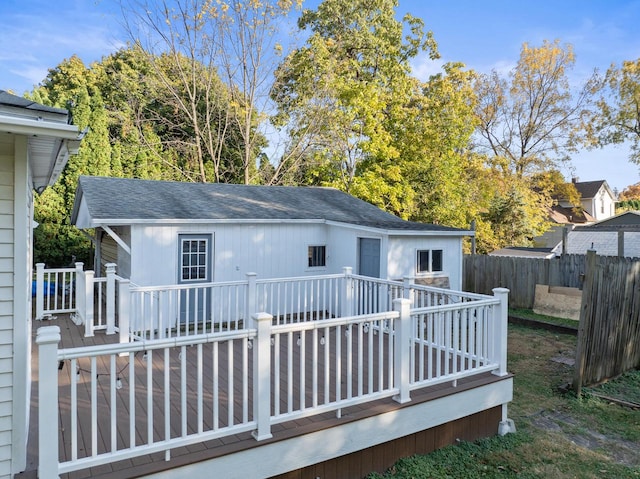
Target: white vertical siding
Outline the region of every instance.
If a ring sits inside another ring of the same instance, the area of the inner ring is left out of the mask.
[[[11,477],[12,413],[13,377],[11,364],[13,352],[13,332],[14,298],[13,278],[14,270],[14,169],[13,144],[6,141],[7,137],[3,136],[0,142],[0,308],[0,362],[2,366],[0,370],[0,477]]]
[[[140,285],[176,284],[178,276],[178,234],[211,233],[213,237],[213,251],[214,261],[213,280],[218,282],[244,280],[247,272],[256,272],[259,278],[283,277],[338,272],[328,265],[324,268],[308,268],[308,246],[326,244],[327,236],[325,225],[308,223],[300,224],[258,223],[254,224],[201,224],[170,226],[133,225],[131,232],[131,281]]]
[[[381,278],[396,279],[415,275],[416,249],[443,249],[443,266],[453,289],[460,289],[462,264],[461,239],[432,236],[389,236],[373,231],[366,231],[348,226],[305,223],[291,224],[257,223],[253,224],[210,224],[171,226],[161,225],[133,225],[131,232],[131,281],[140,285],[176,284],[178,277],[178,235],[192,233],[211,233],[213,237],[214,270],[212,279],[218,282],[244,280],[247,272],[256,272],[259,278],[269,278],[340,273],[345,266],[351,266],[357,272],[358,237],[379,238],[381,242]],[[312,245],[326,245],[327,262],[325,268],[308,268],[307,258],[308,248]]]
[[[416,250],[443,250],[443,273],[449,276],[451,290],[461,290],[462,284],[461,276],[462,272],[462,239],[457,237],[414,236],[391,236],[389,240],[388,260],[389,270],[388,274],[390,279],[401,279],[405,276],[416,277]]]

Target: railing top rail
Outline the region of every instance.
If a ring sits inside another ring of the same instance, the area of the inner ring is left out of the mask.
[[[455,295],[470,298],[482,300],[484,299],[493,298],[493,296],[470,292],[453,290],[445,288],[441,288],[432,286],[417,284],[413,283],[411,287],[416,290],[434,292],[436,292],[448,295]]]
[[[59,349],[58,354],[58,360],[65,360],[89,357],[96,357],[105,355],[126,353],[155,350],[170,347],[177,347],[239,339],[251,339],[255,337],[256,333],[256,329],[245,329],[241,330],[190,335],[163,339],[143,339],[138,341],[121,344],[118,343],[74,348]]]
[[[350,324],[357,324],[365,322],[399,318],[400,313],[396,311],[387,311],[387,312],[364,315],[353,316],[338,318],[326,319],[315,321],[309,321],[276,325],[272,327],[272,332],[277,333],[284,333],[301,331],[305,330],[322,329],[329,327],[344,326]]]
[[[241,281],[220,282],[198,283],[187,284],[189,283],[167,285],[143,286],[135,285],[131,284],[131,292],[153,292],[171,290],[177,290],[201,288],[223,287],[228,286],[240,286],[249,284],[246,280],[239,280]]]
[[[411,309],[411,314],[423,314],[435,312],[441,312],[464,309],[470,309],[483,306],[491,306],[500,304],[500,299],[489,296],[484,299],[472,302],[459,302],[442,305],[435,305],[426,307],[414,308]]]
[[[399,286],[399,287],[403,286],[403,281],[398,281],[379,278],[361,275],[355,274],[350,275],[351,278],[366,281],[375,283],[386,284],[394,286]]]
[[[274,278],[260,279],[256,280],[256,284],[280,283],[289,282],[301,282],[314,280],[327,279],[334,279],[343,278],[344,274],[341,273],[339,274],[322,275],[306,276],[290,277],[278,278]]]
[[[75,267],[71,268],[45,268],[43,271],[46,273],[70,273],[75,272],[77,271]]]

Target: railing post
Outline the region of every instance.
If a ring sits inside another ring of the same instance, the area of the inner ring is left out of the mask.
[[[39,454],[38,463],[38,479],[49,479],[58,478],[59,459],[58,454],[58,367],[57,349],[60,338],[60,328],[56,326],[48,326],[37,329],[36,342],[38,349],[38,379],[39,383],[38,416],[39,438],[38,450]]]
[[[43,319],[44,313],[44,273],[45,263],[37,263],[36,266],[36,317],[35,319],[39,320]]]
[[[253,350],[253,415],[257,425],[257,430],[253,431],[252,435],[258,441],[271,438],[270,426],[271,404],[271,331],[273,316],[267,313],[257,313],[252,316],[253,320],[257,327],[257,335],[254,341]]]
[[[75,292],[76,297],[75,302],[75,313],[72,318],[76,325],[81,325],[85,321],[86,311],[85,299],[86,299],[85,291],[86,291],[85,285],[84,266],[82,262],[75,262],[75,283],[76,287]]]
[[[106,335],[115,334],[115,286],[116,264],[112,263],[108,263],[105,265],[106,271]]]
[[[503,376],[507,374],[507,356],[508,322],[508,296],[509,290],[505,288],[493,288],[494,297],[500,300],[499,304],[495,306],[492,321],[491,333],[493,337],[491,342],[493,346],[490,359],[494,363],[499,364],[499,368],[493,371],[494,375]]]
[[[119,343],[130,343],[130,307],[131,301],[130,294],[130,280],[125,280],[123,279],[119,281],[118,300],[119,339]]]
[[[343,267],[344,279],[344,286],[342,291],[341,312],[340,317],[347,317],[353,315],[353,288],[352,267]]]
[[[246,305],[246,309],[245,316],[246,323],[244,326],[245,329],[254,329],[256,326],[253,320],[253,316],[257,313],[256,307],[257,289],[256,283],[257,273],[250,272],[246,273],[247,283],[247,296],[245,301]]]
[[[95,275],[94,271],[85,271],[85,288],[84,292],[85,298],[85,337],[94,337],[94,275]]]
[[[414,277],[404,276],[403,279],[403,297],[410,300],[413,307],[419,307],[415,303],[415,295],[413,290],[414,282]]]
[[[398,311],[400,315],[396,322],[394,351],[395,349],[394,368],[394,385],[399,391],[397,395],[392,398],[398,403],[405,403],[411,400],[410,395],[410,367],[411,339],[410,335],[411,327],[410,300],[405,298],[394,300],[393,305],[394,311]]]

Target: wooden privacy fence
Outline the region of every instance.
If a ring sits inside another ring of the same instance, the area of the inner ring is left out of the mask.
[[[596,256],[596,251],[589,251],[587,255],[587,272],[583,290],[573,385],[576,392],[580,393],[581,387],[598,383],[640,366],[640,262],[625,258]]]
[[[535,296],[535,284],[540,284],[578,288],[582,286],[585,269],[585,255],[566,255],[550,259],[479,255],[466,255],[464,259],[463,276],[463,290],[477,293],[490,294],[493,288],[498,287],[508,288],[510,292],[510,306],[514,308],[533,309]]]

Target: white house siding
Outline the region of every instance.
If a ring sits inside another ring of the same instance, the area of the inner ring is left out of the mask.
[[[12,415],[13,377],[12,372],[14,296],[13,280],[14,268],[14,170],[13,143],[8,141],[13,138],[2,135],[0,139],[0,477],[9,477],[11,473]]]
[[[390,236],[389,241],[388,255],[389,279],[401,279],[406,276],[415,277],[417,268],[417,250],[443,250],[443,273],[449,276],[450,288],[461,291],[462,285],[462,257],[461,253],[462,241],[460,237],[409,236]]]
[[[131,281],[137,284],[144,285],[175,284],[178,278],[178,235],[208,233],[213,235],[213,252],[214,261],[213,280],[219,282],[243,280],[247,272],[255,272],[259,278],[269,278],[332,273],[339,271],[341,267],[335,267],[331,252],[333,247],[327,244],[327,230],[324,224],[303,223],[299,224],[265,223],[249,224],[191,224],[166,226],[160,225],[131,225]],[[327,245],[328,265],[324,268],[308,268],[308,245]]]
[[[351,267],[354,273],[358,273],[358,238],[367,238],[380,239],[381,256],[380,275],[381,278],[388,278],[388,269],[386,261],[382,260],[386,258],[387,242],[387,236],[374,230],[358,228],[347,225],[330,225],[328,231],[328,235],[330,251],[331,263],[336,272],[341,272],[345,266]]]
[[[30,309],[31,291],[30,287],[32,195],[29,186],[26,137],[0,134],[0,478],[8,477],[24,469],[26,462],[26,432],[28,428],[28,397],[30,386]]]

